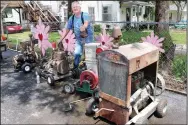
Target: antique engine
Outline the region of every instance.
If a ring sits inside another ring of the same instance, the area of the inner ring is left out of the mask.
[[[157,71],[158,69],[159,51],[157,47],[149,43],[143,42],[145,43],[137,43],[120,46],[118,49],[106,50],[98,54],[97,58],[98,60],[98,78],[99,80],[98,87],[93,94],[93,97],[88,101],[86,109],[86,114],[90,115],[93,113],[95,114],[94,117],[102,117],[108,120],[117,124],[136,124],[134,123],[142,124],[155,112],[160,117],[164,117],[166,113],[167,105],[167,101],[164,99],[155,98],[156,94],[155,92],[155,88],[157,85],[157,79],[160,79],[162,85],[164,88],[164,80],[161,80]]]
[[[65,52],[63,51],[54,51],[52,55],[52,59],[50,60],[49,61],[45,66],[46,69],[48,69],[49,73],[61,74],[65,74],[69,72],[70,70],[68,59]]]
[[[51,57],[47,62],[43,63],[37,68],[36,69],[36,74],[38,77],[38,75],[43,77],[48,80],[47,81],[47,82],[50,86],[54,86],[55,85],[55,81],[60,80],[64,78],[65,78],[73,76],[77,76],[74,74],[78,72],[74,71],[78,69],[71,70],[71,68],[70,66],[72,61],[71,57],[73,57],[68,54],[68,51],[65,51],[62,43],[60,42],[58,42],[58,47],[56,50],[56,43],[55,46],[54,45],[52,55]]]
[[[34,45],[37,44],[38,41],[35,39],[33,39],[32,35],[29,35],[30,39],[30,41],[28,41],[20,42],[21,52],[21,54],[19,54],[13,57],[13,64],[16,72],[17,71],[21,70],[26,73],[31,71],[31,69],[35,66],[38,61],[39,57],[37,53],[34,50]]]

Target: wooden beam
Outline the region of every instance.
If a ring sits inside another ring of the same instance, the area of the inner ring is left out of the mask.
[[[5,4],[3,8],[1,10],[1,14],[4,10],[8,5],[9,4]]]
[[[110,102],[111,102],[119,106],[121,106],[125,107],[126,105],[126,101],[120,99],[115,97],[103,92],[100,92],[99,94],[101,98],[102,98],[109,101]]]
[[[12,8],[18,13],[20,12],[17,10],[15,9],[17,8]]]

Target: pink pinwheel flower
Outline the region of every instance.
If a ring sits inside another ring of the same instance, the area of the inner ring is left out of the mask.
[[[69,32],[63,40],[62,42],[63,42],[64,51],[66,51],[72,53],[74,52],[75,48],[75,44],[76,40],[75,39],[75,35],[71,29]],[[63,31],[58,31],[62,38],[66,33],[66,29],[63,29]]]
[[[106,31],[103,27],[103,30],[102,35],[100,32],[99,36],[96,36],[96,41],[100,43],[102,43],[100,44],[109,48],[107,49],[111,49],[113,44],[112,41],[114,39],[112,36],[111,38],[109,34],[106,34]]]
[[[44,57],[45,53],[45,52],[48,48],[52,48],[52,44],[48,41],[48,36],[49,36],[48,32],[50,28],[49,26],[45,27],[45,26],[42,22],[40,18],[39,17],[38,26],[37,24],[35,29],[34,27],[35,34],[34,32],[34,38],[37,39],[38,39],[38,46],[41,50]]]
[[[151,32],[151,36],[147,36],[146,38],[144,37],[141,38],[143,42],[147,42],[152,44],[156,46],[157,48],[158,46],[159,51],[163,53],[165,52],[164,49],[160,48],[162,47],[162,43],[160,43],[164,41],[164,38],[160,38],[159,40],[159,38],[156,34],[155,36],[153,32]]]

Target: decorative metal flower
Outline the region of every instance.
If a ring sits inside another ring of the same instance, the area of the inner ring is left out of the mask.
[[[75,35],[71,29],[69,32],[63,40],[62,42],[63,42],[64,51],[66,51],[72,53],[74,52],[75,48],[75,44],[76,40],[75,39]],[[63,29],[63,31],[58,31],[62,38],[66,33],[66,29]]]
[[[159,38],[156,34],[155,36],[153,32],[151,32],[151,35],[146,37],[147,38],[143,37],[141,38],[143,42],[147,42],[152,44],[156,46],[157,48],[158,46],[159,51],[163,53],[165,52],[165,50],[161,48],[163,44],[161,42],[165,41],[164,40],[164,38],[160,38],[159,40]]]
[[[112,41],[113,40],[115,39],[112,37],[110,37],[110,35],[106,33],[106,31],[103,27],[102,34],[100,32],[99,36],[96,36],[96,41],[100,43],[101,43],[101,45],[109,47],[107,48],[110,49],[111,49],[113,44]]]
[[[48,41],[48,36],[49,36],[48,32],[50,28],[49,26],[45,27],[45,26],[42,22],[40,18],[39,17],[38,26],[37,24],[35,29],[34,27],[35,34],[34,32],[34,38],[37,39],[38,39],[38,47],[40,48],[43,55],[44,56],[45,55],[45,51],[49,48],[52,48],[52,44]]]

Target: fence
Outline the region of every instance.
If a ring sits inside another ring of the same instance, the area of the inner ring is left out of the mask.
[[[165,53],[162,53],[160,56],[159,68],[159,72],[164,76],[166,83],[167,88],[173,89],[178,91],[185,92],[187,87],[186,84],[186,71],[187,73],[186,66],[186,33],[187,35],[186,28],[186,22],[182,24],[178,23],[169,23],[147,22],[110,22],[94,21],[96,22],[92,22],[94,34],[97,35],[101,32],[101,26],[105,24],[107,31],[107,33],[111,34],[112,33],[112,29],[114,25],[119,25],[122,29],[122,34],[123,34],[119,43],[122,45],[138,42],[142,42],[141,37],[146,37],[151,34],[151,32],[159,30],[158,32],[154,32],[160,37],[164,37],[165,39],[163,43],[163,48],[165,49]],[[28,34],[30,34],[30,30],[26,31],[22,32],[24,33],[8,34],[7,34],[9,41],[9,48],[11,48],[17,51],[19,51],[19,43],[20,41],[29,40],[29,38]],[[57,41],[60,37],[60,36],[57,31],[53,32],[50,32],[49,40],[50,42],[55,41]],[[61,29],[65,27],[65,22],[63,22],[59,24],[59,29]],[[47,25],[52,25],[56,22],[52,22],[50,23],[44,23]],[[161,26],[162,27],[167,30],[164,30],[160,31]]]

